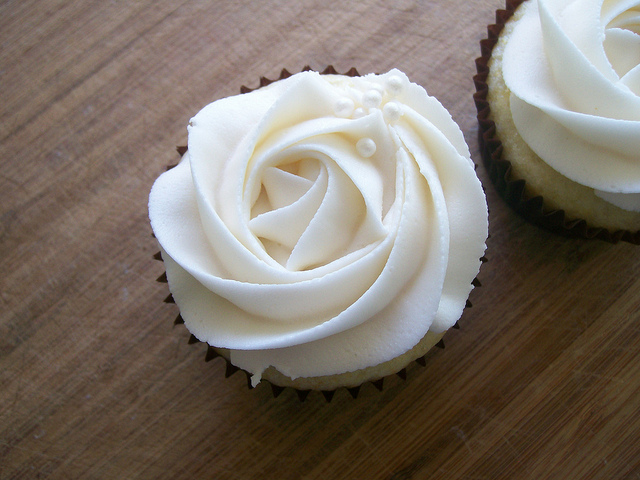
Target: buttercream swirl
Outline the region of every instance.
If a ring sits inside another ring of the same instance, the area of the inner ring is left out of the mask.
[[[487,233],[486,201],[462,134],[442,105],[398,70],[386,74],[351,77],[303,72],[255,91],[213,102],[190,120],[187,152],[179,164],[159,177],[150,193],[149,210],[152,227],[162,249],[172,294],[191,333],[214,346],[231,349],[231,362],[254,374],[254,384],[270,364],[291,378],[336,374],[376,365],[409,350],[431,329],[442,333],[460,317],[479,266]]]
[[[598,195],[610,202],[629,210],[640,210],[640,74],[640,0],[531,0],[522,4],[517,13],[519,18],[506,46],[503,59],[503,76],[511,94],[512,117],[520,135],[538,156],[567,178],[594,189]]]

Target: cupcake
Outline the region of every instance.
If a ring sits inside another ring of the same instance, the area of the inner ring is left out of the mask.
[[[148,203],[151,226],[160,245],[170,291],[186,327],[196,339],[209,345],[209,355],[222,355],[232,368],[246,370],[254,387],[262,380],[301,391],[355,388],[394,373],[425,354],[461,316],[481,264],[488,227],[486,200],[461,131],[443,106],[399,70],[380,75],[353,76],[302,71],[243,94],[211,102],[188,122],[188,148],[178,165],[162,174],[153,185]]]
[[[615,241],[621,239],[640,244],[640,56],[640,2],[619,0],[527,0],[523,1],[507,1],[507,10],[498,10],[496,25],[489,26],[489,39],[482,42],[482,57],[477,60],[476,101],[484,159],[493,180],[501,194],[528,218],[556,230]]]

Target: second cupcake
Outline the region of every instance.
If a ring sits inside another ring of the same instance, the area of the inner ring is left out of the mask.
[[[483,57],[478,60],[476,104],[478,108],[485,159],[498,189],[518,209],[534,220],[557,230],[616,241],[622,239],[636,243],[640,242],[640,88],[640,2],[617,0],[528,0],[507,2],[507,10],[497,12],[498,23],[489,28],[490,38],[483,43]]]
[[[189,121],[188,150],[179,164],[158,178],[149,196],[150,222],[161,247],[170,289],[189,331],[251,376],[254,385],[264,378],[277,385],[320,390],[357,386],[393,373],[426,353],[461,316],[484,254],[488,226],[486,200],[461,132],[442,105],[398,70],[386,74],[355,77],[304,72],[241,95],[218,100],[206,107]]]

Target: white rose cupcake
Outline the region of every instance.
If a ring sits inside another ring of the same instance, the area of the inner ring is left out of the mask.
[[[221,99],[205,107],[189,122],[188,150],[178,165],[160,176],[150,192],[149,206],[150,223],[162,249],[170,291],[191,334],[236,367],[250,373],[252,386],[265,379],[275,385],[299,389],[331,391],[339,387],[353,388],[396,372],[424,355],[461,316],[484,254],[488,226],[486,200],[461,132],[442,105],[397,69],[386,74],[357,77],[302,72],[242,95]]]
[[[519,0],[507,2],[507,10],[497,12],[497,24],[489,27],[489,39],[482,42],[483,56],[477,62],[476,95],[484,157],[494,182],[503,196],[527,217],[554,229],[612,241],[623,240],[640,244],[640,57],[640,0]]]

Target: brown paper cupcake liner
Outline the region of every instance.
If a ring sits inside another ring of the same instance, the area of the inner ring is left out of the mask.
[[[341,389],[347,390],[353,399],[357,398],[363,386],[370,383],[377,391],[384,391],[384,380],[397,376],[403,380],[407,380],[407,370],[413,361],[423,368],[427,365],[427,357],[431,356],[434,349],[430,349],[423,355],[410,362],[404,367],[395,373],[374,380],[370,380],[354,387],[341,387],[331,390],[318,390],[323,396],[327,402],[331,402],[336,392]],[[221,357],[225,363],[225,378],[229,378],[238,371],[242,372],[246,375],[248,388],[253,389],[250,373],[234,365],[213,346],[201,341],[191,333],[187,344],[203,344],[207,345],[205,357],[205,363]],[[287,389],[291,389],[295,391],[299,400],[304,401],[312,390],[300,389],[292,387],[278,385],[262,378],[261,383],[269,383],[274,399]],[[282,79],[289,78],[292,74],[283,68],[279,77],[273,80],[266,77],[260,77],[259,86],[252,88],[241,86],[241,93],[247,93]],[[323,74],[341,74],[331,65],[319,73]],[[181,158],[187,151],[187,146],[177,146],[176,151]],[[354,77],[360,75],[355,68],[350,68],[344,75]],[[179,312],[173,323],[174,325],[184,325],[184,320]],[[162,283],[169,283],[165,271],[155,281]],[[170,292],[163,302],[169,304],[176,304]],[[434,346],[441,349],[445,348],[444,340],[440,339]],[[481,283],[476,276],[472,282],[473,287],[480,287]],[[153,255],[154,260],[162,261],[161,251]],[[467,299],[465,306],[465,310],[472,307],[472,303]],[[309,71],[313,70],[310,66],[306,66],[300,71]],[[460,329],[458,321],[451,328]],[[484,256],[480,259],[482,263],[487,262],[487,258]],[[177,165],[168,165],[167,171]]]
[[[605,228],[590,226],[586,220],[578,218],[569,218],[563,209],[549,209],[541,195],[529,195],[526,190],[526,183],[524,179],[514,177],[509,160],[502,157],[503,149],[502,144],[496,132],[496,125],[490,118],[490,107],[487,97],[489,88],[487,82],[489,71],[488,63],[499,36],[506,22],[510,19],[514,12],[525,0],[506,0],[506,8],[496,10],[496,23],[487,27],[488,37],[480,42],[481,56],[475,60],[477,74],[473,77],[476,90],[473,97],[477,110],[477,117],[479,124],[478,134],[481,153],[486,169],[493,184],[500,196],[518,213],[527,220],[548,230],[564,236],[592,239],[596,238],[612,243],[623,241],[640,245],[640,231],[633,232],[626,230],[611,231]]]
[[[247,93],[268,85],[276,81],[288,78],[294,74],[283,68],[281,71],[280,76],[276,79],[270,79],[266,77],[260,77],[259,86],[252,88],[242,85],[240,90],[242,94]],[[341,74],[331,65],[330,65],[320,72],[320,74],[325,75],[333,74],[353,77],[360,76],[360,75],[354,66],[346,72]],[[307,64],[300,72],[311,71],[316,71]]]
[[[225,365],[225,378],[228,378],[238,371],[243,372],[246,376],[248,389],[253,389],[250,373],[232,364],[226,357],[222,355],[213,347],[199,340],[192,333],[187,343],[191,344],[204,343],[208,346],[205,356],[205,363],[218,358],[224,359]],[[383,391],[385,379],[393,378],[393,374],[375,380],[371,380],[355,387],[339,387],[333,390],[316,390],[324,396],[326,402],[331,402],[336,392],[342,389],[346,390],[354,399],[358,397],[362,387],[368,383],[372,385],[379,391]],[[300,401],[304,401],[313,390],[305,390],[287,386],[283,386],[273,383],[266,379],[260,381],[269,384],[274,398],[276,398],[287,389],[293,390]],[[394,374],[403,380],[407,380],[407,370],[409,366],[406,366]],[[424,368],[427,364],[426,359],[429,352],[413,361]],[[173,325],[184,324],[183,318],[179,314]],[[440,340],[435,346],[444,349],[445,347],[443,340]],[[459,328],[458,323],[452,328]]]

